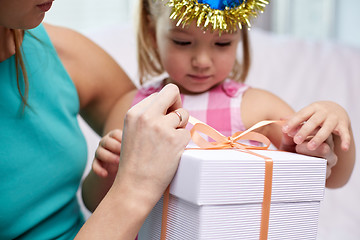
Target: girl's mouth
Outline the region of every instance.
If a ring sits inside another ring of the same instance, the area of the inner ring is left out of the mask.
[[[206,80],[210,78],[210,76],[200,75],[190,75],[188,76],[196,80],[202,81]]]

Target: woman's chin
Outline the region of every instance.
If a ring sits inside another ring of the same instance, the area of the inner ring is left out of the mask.
[[[21,26],[13,28],[16,29],[20,29],[27,30],[35,28],[41,24],[45,16],[45,13],[40,14],[36,19],[33,19],[29,21],[25,21]]]

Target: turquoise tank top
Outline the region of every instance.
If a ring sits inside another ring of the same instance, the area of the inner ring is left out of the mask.
[[[29,91],[28,102],[31,108],[26,107],[22,114],[21,101],[17,88],[15,64],[14,56],[0,63],[0,239],[4,240],[9,239],[73,239],[84,222],[76,196],[77,191],[87,161],[87,147],[85,139],[78,124],[79,102],[77,91],[73,83],[61,62],[43,26],[42,24],[36,28],[25,33],[22,45],[23,54],[29,79]]]

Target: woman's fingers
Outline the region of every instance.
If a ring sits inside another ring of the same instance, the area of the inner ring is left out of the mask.
[[[168,84],[159,92],[151,95],[140,102],[134,106],[129,110],[125,119],[128,122],[133,122],[133,118],[136,121],[142,121],[145,123],[153,123],[153,120],[162,121],[161,117],[168,116],[168,119],[170,119],[171,125],[175,128],[186,126],[188,119],[188,114],[182,107],[181,99],[179,90],[177,86],[173,84]]]
[[[157,104],[153,106],[154,110],[157,110],[157,113],[167,113],[175,110],[182,107],[182,104],[179,90],[177,86],[173,84],[168,84],[158,93],[157,98]]]
[[[167,113],[182,107],[181,99],[179,90],[177,86],[173,84],[166,84],[161,91],[152,94],[133,106],[130,110],[137,113],[145,112],[150,109],[152,114],[156,116],[163,115]]]
[[[176,86],[171,84],[166,86],[157,94],[152,95],[130,109],[125,117],[124,132],[118,176],[120,177],[126,175],[133,180],[139,190],[145,191],[157,199],[161,195],[172,179],[176,171],[181,155],[190,139],[190,135],[189,131],[183,128],[187,124],[188,118],[188,114],[185,110],[181,108],[181,100],[179,91]]]
[[[171,123],[171,126],[175,128],[184,128],[187,124],[189,116],[188,112],[184,109],[183,108],[179,108],[167,114],[166,117]]]

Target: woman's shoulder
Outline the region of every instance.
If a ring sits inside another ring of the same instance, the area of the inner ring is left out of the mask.
[[[101,69],[105,69],[103,63],[102,59],[104,59],[104,51],[98,47],[90,40],[81,34],[71,29],[47,24],[43,24],[57,53],[61,61],[71,78],[79,92],[80,99],[84,96],[81,92],[89,93],[89,87],[92,86],[97,87],[89,82],[94,83],[93,79],[100,78],[101,74]],[[86,91],[82,91],[82,89],[87,89]]]
[[[87,65],[88,64],[94,61],[94,62],[99,61],[99,59],[89,58],[99,56],[106,55],[104,51],[98,45],[93,42],[88,38],[82,34],[74,30],[64,27],[56,26],[44,23],[44,26],[58,54],[61,59],[74,61],[77,60],[86,60]]]
[[[99,112],[107,112],[116,99],[122,96],[129,91],[133,90],[135,86],[121,67],[108,53],[95,43],[80,33],[67,28],[44,24],[46,30],[56,50],[61,61],[75,85],[77,89],[80,101],[81,109],[86,108],[86,111]],[[102,114],[104,119],[107,114]],[[100,115],[95,113],[93,115]]]
[[[75,46],[84,42],[86,43],[86,37],[77,32],[71,29],[44,23],[45,24],[43,24],[51,40],[59,55],[69,53],[71,49],[75,48]]]

